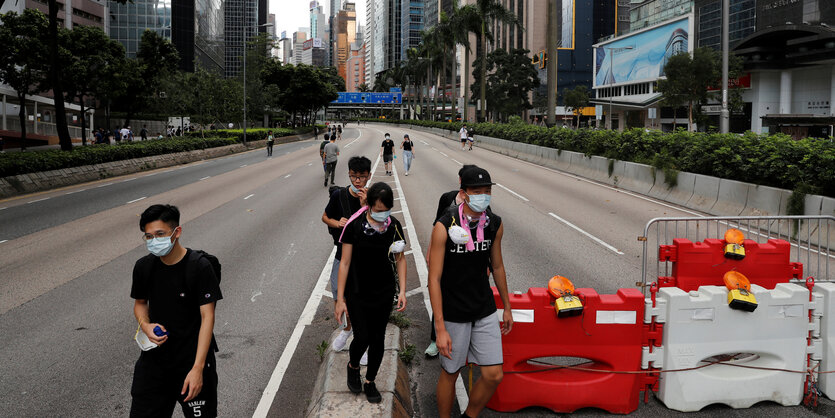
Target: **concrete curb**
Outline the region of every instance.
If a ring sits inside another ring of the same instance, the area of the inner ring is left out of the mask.
[[[402,344],[400,329],[392,324],[387,324],[385,350],[381,367],[375,381],[383,399],[379,404],[369,403],[363,393],[355,394],[347,389],[347,366],[349,355],[346,347],[344,351],[336,352],[329,348],[319,371],[308,408],[304,417],[410,417],[413,411],[408,369],[400,359],[399,354]],[[339,329],[332,333],[331,342],[338,335]],[[361,367],[361,372],[364,377],[365,367]]]
[[[165,154],[119,161],[40,172],[30,173],[0,178],[0,198],[6,198],[18,195],[48,190],[102,179],[145,171],[151,169],[158,169],[203,160],[216,158],[265,146],[266,140],[248,141],[247,146],[240,144],[177,153]],[[275,141],[277,145],[313,138],[313,134],[305,134],[279,138]]]

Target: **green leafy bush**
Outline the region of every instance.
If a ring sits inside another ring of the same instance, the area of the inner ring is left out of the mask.
[[[113,146],[105,145],[97,145],[75,148],[71,151],[51,150],[45,151],[10,153],[0,154],[0,177],[4,177],[27,173],[54,170],[87,165],[97,164],[150,156],[218,147],[236,144],[236,140],[232,138],[214,138],[194,138],[169,139],[127,143]]]
[[[835,197],[835,143],[827,139],[805,138],[797,141],[783,134],[763,135],[748,132],[743,135],[693,132],[680,129],[674,132],[647,131],[637,128],[620,132],[604,130],[549,128],[525,124],[473,123],[466,126],[476,134],[582,153],[588,156],[595,155],[608,158],[647,164],[662,170],[670,177],[681,171],[794,190],[801,186],[810,193]],[[368,119],[375,122],[393,123],[444,129],[453,132],[460,130],[461,122],[447,122]]]

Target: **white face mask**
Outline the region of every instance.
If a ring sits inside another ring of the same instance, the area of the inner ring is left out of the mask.
[[[176,239],[172,240],[174,232],[172,235],[167,237],[157,237],[147,240],[146,241],[146,247],[149,252],[159,257],[163,257],[169,254],[173,248],[176,241]]]
[[[389,252],[394,254],[401,253],[405,250],[405,246],[406,244],[404,240],[397,240],[390,245]]]
[[[448,234],[451,240],[456,244],[466,244],[470,239],[470,234],[467,230],[460,226],[456,225],[452,225],[448,230]]]

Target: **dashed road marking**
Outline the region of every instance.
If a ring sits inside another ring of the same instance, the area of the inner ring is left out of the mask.
[[[501,184],[496,183],[496,185],[500,187],[510,193],[522,200],[526,202],[527,202],[530,200],[525,197],[519,194],[512,190]]]
[[[249,166],[247,165],[249,164],[244,164],[239,167],[241,168]]]
[[[132,178],[131,178],[123,180],[122,182],[126,182],[136,180],[136,177]]]
[[[100,188],[108,186],[114,184],[112,183],[107,183],[105,184],[101,184],[103,185],[96,186],[96,188]]]
[[[443,155],[445,157],[449,157],[447,154],[441,151],[439,151],[441,155]]]
[[[463,165],[464,164],[459,161],[453,158],[451,160],[457,164],[459,165]]]
[[[212,176],[206,176],[204,177],[199,179],[199,181],[205,180],[211,177]]]
[[[288,175],[284,176],[285,179],[291,177],[292,174],[286,174]]]
[[[81,192],[88,190],[86,189],[81,189],[79,190],[71,191],[64,194],[67,195],[73,194]]]
[[[549,212],[549,215],[591,239],[599,244],[612,251],[619,255],[623,255],[624,253],[593,235],[580,228],[566,220],[560,217],[552,212]]]
[[[47,197],[43,198],[27,202],[27,204],[29,204],[44,201],[50,199],[50,197]]]
[[[148,198],[144,196],[139,198],[126,202],[128,203],[125,204],[129,204],[134,203],[145,199]]]
[[[244,196],[244,200],[248,200],[250,198],[254,196],[254,194],[251,194],[249,195],[245,197]]]
[[[0,240],[0,244],[7,242],[9,240]]]

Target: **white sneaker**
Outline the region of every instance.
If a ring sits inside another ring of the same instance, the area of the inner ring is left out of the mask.
[[[352,331],[346,331],[342,330],[335,339],[333,343],[333,347],[334,351],[342,351],[344,348],[348,339],[352,335]]]
[[[405,176],[408,176],[410,174],[407,172],[405,172]]]
[[[360,361],[360,365],[363,366],[367,366],[368,362],[368,352],[366,351],[363,355]]]

